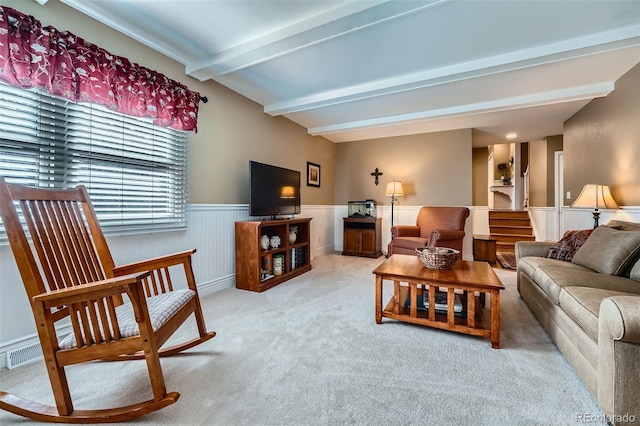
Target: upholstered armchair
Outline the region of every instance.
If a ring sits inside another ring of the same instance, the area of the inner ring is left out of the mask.
[[[397,254],[416,254],[415,249],[419,247],[435,246],[452,248],[460,251],[460,258],[462,258],[462,253],[465,222],[470,213],[467,207],[437,207],[425,206],[420,209],[417,217],[415,226],[407,225],[400,225],[391,227],[392,239],[388,246],[388,255]]]

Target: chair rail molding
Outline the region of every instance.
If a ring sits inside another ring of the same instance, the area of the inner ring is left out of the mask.
[[[234,221],[250,220],[248,204],[191,204],[188,208],[188,230],[150,234],[113,236],[107,237],[118,265],[162,254],[169,245],[178,250],[196,248],[193,260],[194,272],[198,280],[201,297],[205,297],[221,289],[235,286],[234,231]],[[0,245],[0,294],[0,368],[6,367],[6,353],[39,342],[31,321],[14,321],[30,311],[12,253],[8,245]],[[342,218],[347,216],[347,205],[302,205],[301,216],[312,218],[311,257],[342,250]],[[488,233],[488,206],[468,206],[472,212],[466,223],[464,244],[465,260],[472,260],[472,237],[474,233]],[[528,207],[537,240],[553,240],[554,207]],[[563,232],[570,229],[586,229],[593,226],[593,219],[591,210],[565,207],[563,211]],[[612,219],[640,222],[640,206],[624,206],[620,209],[601,211],[600,224]],[[382,218],[382,245],[385,253],[390,237],[391,207],[386,205],[377,205],[377,215]],[[421,206],[396,206],[394,216],[396,224],[413,224]]]
[[[573,208],[569,207],[562,207],[562,224],[561,228],[563,233],[568,230],[583,229],[587,229],[592,228],[594,224],[593,213],[592,209]],[[604,225],[610,220],[617,220],[635,222],[640,223],[640,206],[622,206],[618,209],[599,209],[600,215],[599,224]]]
[[[416,205],[400,206],[396,205],[394,215],[394,225],[415,225],[417,216],[419,211],[424,205]],[[387,255],[387,248],[391,238],[391,205],[377,205],[377,217],[382,219],[382,250],[383,254]],[[469,208],[471,212],[465,223],[465,236],[463,242],[463,256],[464,260],[473,260],[473,253],[472,249],[474,226],[474,214],[473,210],[478,207],[468,206],[460,206]],[[336,206],[335,229],[334,239],[335,241],[335,248],[338,252],[343,250],[343,221],[341,219],[348,216],[348,207],[346,206]]]
[[[235,239],[234,230],[236,221],[251,220],[248,204],[190,204],[187,212],[188,230],[155,233],[151,234],[108,236],[107,239],[113,253],[115,264],[123,264],[157,256],[166,253],[166,247],[171,247],[177,251],[196,248],[197,252],[193,256],[193,268],[198,284],[198,289],[201,297],[205,297],[225,288],[235,286],[235,260],[234,251]],[[14,321],[32,311],[25,297],[21,279],[9,246],[1,244],[0,249],[0,295],[0,368],[6,368],[6,353],[39,342],[32,321]],[[335,250],[334,239],[334,225],[337,205],[302,205],[300,216],[311,217],[311,258],[315,257]],[[177,281],[176,286],[187,285]]]

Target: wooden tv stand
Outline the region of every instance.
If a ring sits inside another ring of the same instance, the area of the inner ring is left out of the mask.
[[[297,218],[293,219],[258,221],[243,221],[235,223],[235,251],[236,273],[236,288],[258,292],[264,291],[303,273],[311,270],[310,255],[310,224],[311,218]],[[281,243],[277,248],[269,247],[266,251],[261,248],[260,240],[262,235],[280,237]],[[273,259],[278,256],[282,257],[282,273],[277,275],[273,272]],[[298,230],[295,242],[291,243],[289,239],[290,229],[295,226]],[[270,267],[272,272],[267,274],[264,267]]]

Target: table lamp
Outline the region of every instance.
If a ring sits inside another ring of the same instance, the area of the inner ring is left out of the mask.
[[[608,185],[598,184],[585,184],[580,194],[576,200],[571,206],[575,208],[593,208],[594,229],[599,226],[599,217],[600,215],[599,208],[615,209],[619,207],[612,197]]]
[[[281,189],[281,197],[279,198],[287,199],[291,199],[295,197],[295,190],[293,186],[283,186]]]

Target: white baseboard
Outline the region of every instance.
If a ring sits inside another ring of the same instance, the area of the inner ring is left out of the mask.
[[[198,251],[194,256],[194,271],[199,284],[199,292],[203,297],[219,290],[235,286],[234,249],[234,221],[249,220],[247,205],[189,205],[189,227],[188,231],[132,236],[108,237],[116,262],[122,264],[171,252],[195,247]],[[12,254],[8,246],[0,246],[0,267],[3,283],[9,296],[0,300],[0,336],[7,340],[0,343],[0,368],[6,368],[6,353],[38,342],[34,324],[30,321],[15,322],[14,318],[31,317],[31,310],[24,294],[20,277]],[[326,254],[342,250],[343,219],[347,214],[347,206],[314,206],[302,207],[302,216],[313,218],[311,230],[311,259]],[[463,259],[472,260],[472,235],[488,233],[488,206],[473,206],[465,230]],[[538,240],[554,240],[555,216],[553,207],[529,208]],[[563,229],[587,228],[594,225],[591,210],[564,207]],[[607,220],[614,219],[640,222],[640,206],[625,206],[618,210],[602,210],[600,223],[604,224]],[[394,220],[395,224],[414,224],[420,206],[401,206],[396,208]],[[378,207],[378,216],[382,218],[382,249],[385,254],[390,237],[390,207],[382,205]]]
[[[198,293],[200,297],[204,297],[226,288],[230,288],[235,287],[235,274],[223,277],[198,285]]]

